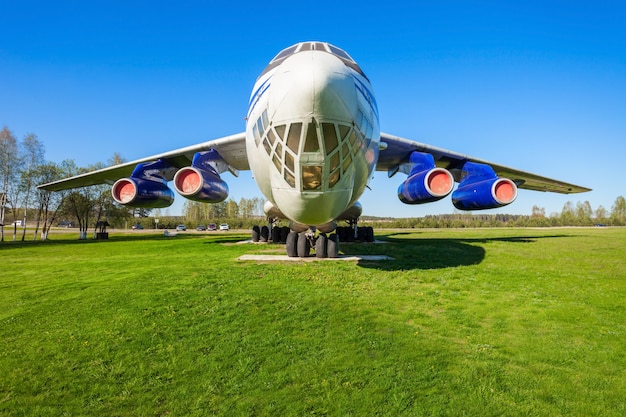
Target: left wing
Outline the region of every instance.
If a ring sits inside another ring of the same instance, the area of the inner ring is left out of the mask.
[[[386,149],[380,151],[377,167],[377,171],[387,171],[390,178],[400,170],[402,164],[408,162],[409,155],[414,151],[431,154],[434,159],[436,166],[449,170],[454,177],[455,181],[460,182],[463,165],[468,162],[490,165],[498,176],[512,180],[519,188],[540,191],[546,191],[565,194],[576,193],[591,191],[591,189],[545,177],[490,162],[455,152],[384,133],[381,133],[381,142],[387,143]]]
[[[110,167],[41,185],[37,188],[50,191],[57,191],[104,183],[112,184],[118,179],[130,176],[137,165],[142,163],[160,160],[173,168],[182,168],[190,165],[195,153],[216,149],[232,173],[241,170],[249,170],[249,165],[245,145],[245,133],[237,134],[178,149]],[[177,169],[162,170],[162,175],[167,181],[171,181]]]

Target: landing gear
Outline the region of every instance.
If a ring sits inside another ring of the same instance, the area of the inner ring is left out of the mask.
[[[349,226],[343,227],[337,227],[336,230],[339,240],[339,242],[375,242],[373,227],[365,226],[358,226],[358,219],[354,219],[348,221]]]
[[[291,231],[287,234],[286,243],[286,252],[289,257],[297,257],[304,258],[310,256],[311,246],[311,240],[315,238],[308,233],[310,232],[303,232],[299,233]]]
[[[321,233],[317,238],[315,244],[315,254],[317,258],[338,258],[338,235],[334,233],[328,236],[324,233]]]
[[[286,226],[280,227],[275,224],[277,220],[268,218],[269,226],[254,226],[252,229],[252,242],[265,242],[284,243],[286,246],[286,252],[289,257],[297,257],[304,258],[309,257],[313,248],[316,258],[336,258],[339,256],[338,247],[339,242],[352,242],[356,241],[365,242],[373,242],[374,238],[373,227],[357,227],[357,219],[348,221],[349,226],[345,227],[338,227],[332,234],[320,233],[316,236],[316,229],[313,227],[306,231],[299,233],[291,230]]]
[[[264,225],[260,227],[257,225],[253,226],[252,230],[251,239],[254,242],[267,242],[271,241],[278,242],[277,238],[280,239],[280,232],[277,233],[276,231],[279,227],[275,226],[276,219],[267,217],[268,225]],[[270,235],[270,230],[272,232]]]
[[[289,257],[298,257],[302,258],[309,257],[311,253],[311,249],[315,249],[315,256],[318,258],[338,258],[338,236],[334,233],[328,236],[324,233],[320,233],[316,238],[313,231],[308,231],[299,233],[291,231],[287,236],[286,241],[286,252]]]
[[[298,255],[298,250],[297,252],[298,244],[298,233],[294,232],[289,232],[289,233],[286,240],[286,251],[288,256],[291,257],[297,257]]]
[[[327,256],[327,245],[328,239],[325,233],[321,233],[318,237],[315,243],[315,253],[317,258],[326,258]]]
[[[297,242],[297,253],[298,257],[303,258],[308,257],[310,254],[311,246],[311,242],[310,238],[307,234],[307,232],[303,232],[299,234]]]

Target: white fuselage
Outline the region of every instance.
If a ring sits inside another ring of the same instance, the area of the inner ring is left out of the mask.
[[[259,187],[269,202],[287,218],[302,225],[319,226],[333,221],[355,203],[366,187],[378,158],[380,137],[378,111],[370,83],[354,62],[342,51],[327,44],[310,42],[296,45],[282,52],[270,64],[256,82],[251,95],[246,127],[246,147],[250,168]]]

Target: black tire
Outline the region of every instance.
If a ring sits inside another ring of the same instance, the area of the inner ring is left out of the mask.
[[[335,231],[339,241],[341,242],[345,242],[346,241],[345,236],[346,235],[344,227],[337,227]]]
[[[288,256],[291,257],[297,257],[298,255],[297,251],[298,245],[298,233],[290,231],[287,236],[286,241],[286,251]]]
[[[373,242],[375,241],[374,236],[374,232],[373,227],[368,227],[366,228],[365,237],[367,242]]]
[[[307,237],[305,232],[303,232],[298,235],[297,246],[297,256],[301,258],[309,257],[310,253],[311,248],[309,240]]]
[[[338,251],[338,235],[336,234],[332,234],[328,237],[327,244],[326,252],[328,258],[336,258],[339,256]]]
[[[288,234],[289,236],[290,230],[288,226],[283,226],[280,231],[280,242],[282,243],[286,243],[287,239]]]
[[[345,242],[353,242],[355,241],[354,230],[352,227],[346,227],[345,238]]]
[[[366,240],[366,228],[364,227],[358,227],[357,232],[357,238],[359,242],[365,242]]]
[[[269,237],[269,230],[268,226],[265,226],[265,225],[261,227],[260,232],[260,241],[263,242],[267,242]]]
[[[252,229],[252,234],[251,236],[252,242],[259,242],[260,236],[260,230],[259,226],[254,225]]]
[[[315,246],[316,257],[319,258],[326,258],[327,256],[327,241],[328,239],[325,233],[320,233],[316,241]]]
[[[277,243],[280,242],[281,238],[281,227],[277,226],[274,226],[272,230],[271,240],[273,243]]]

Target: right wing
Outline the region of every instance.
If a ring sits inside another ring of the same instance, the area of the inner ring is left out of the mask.
[[[162,160],[172,167],[179,169],[190,165],[195,153],[213,149],[217,151],[232,172],[249,169],[245,143],[245,132],[228,136],[156,155],[86,173],[38,186],[39,189],[50,191],[57,191],[99,184],[112,184],[118,179],[130,176],[136,166],[141,163]],[[161,173],[166,180],[171,181],[176,169],[170,169]]]
[[[460,183],[463,165],[468,161],[491,166],[498,176],[510,179],[517,184],[519,188],[539,191],[560,193],[565,194],[586,192],[592,190],[588,188],[549,178],[517,169],[494,163],[470,156],[385,133],[381,133],[381,141],[387,144],[387,148],[381,151],[376,169],[380,171],[387,171],[389,176],[394,175],[403,163],[407,161],[411,152],[416,151],[433,155],[436,165],[449,170],[453,175],[456,181]]]

